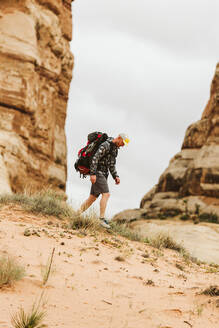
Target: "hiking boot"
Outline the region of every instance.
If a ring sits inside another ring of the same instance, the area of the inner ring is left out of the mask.
[[[107,229],[110,229],[111,228],[108,222],[105,218],[100,218],[100,222],[101,226]]]

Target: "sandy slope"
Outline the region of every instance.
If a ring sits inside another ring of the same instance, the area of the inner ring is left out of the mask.
[[[157,233],[161,231],[166,232],[171,236],[179,243],[185,247],[189,251],[191,255],[209,263],[213,262],[219,265],[219,224],[208,223],[206,222],[202,222],[198,224],[195,224],[191,221],[183,221],[175,219],[171,219],[167,220],[141,220],[137,221],[132,224],[135,229],[140,230],[142,234],[146,236]]]
[[[21,305],[28,310],[44,289],[46,293],[47,303],[45,307],[47,314],[45,321],[46,327],[91,328],[182,328],[190,327],[205,328],[219,328],[219,307],[216,306],[218,297],[198,295],[201,290],[213,284],[219,285],[219,273],[209,273],[206,266],[186,265],[176,252],[169,250],[160,251],[136,242],[132,242],[117,236],[113,236],[103,232],[90,235],[85,235],[76,231],[70,233],[55,225],[61,221],[53,219],[54,225],[46,225],[49,219],[25,213],[18,208],[6,207],[0,211],[0,251],[14,255],[25,266],[27,274],[24,279],[16,283],[12,287],[0,289],[0,328],[11,328],[10,314],[16,312]],[[46,263],[54,246],[55,254],[54,261],[55,271],[50,278],[46,287],[42,288],[41,265]],[[40,238],[36,235],[25,237],[23,233],[27,227],[39,230]],[[126,259],[123,263],[114,259],[119,255]],[[184,272],[176,267],[176,262],[184,267]],[[141,257],[146,251],[150,254],[148,258]],[[152,280],[154,284],[149,284],[148,280]]]

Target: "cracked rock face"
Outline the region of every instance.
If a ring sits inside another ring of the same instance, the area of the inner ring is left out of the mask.
[[[183,143],[181,152],[177,154],[171,160],[168,167],[161,176],[157,185],[143,197],[140,207],[146,210],[149,215],[155,215],[164,213],[170,211],[177,213],[185,211],[185,200],[190,212],[195,212],[198,204],[202,212],[212,212],[219,215],[219,65],[218,63],[215,75],[212,82],[211,89],[210,99],[202,115],[201,120],[188,127]]]
[[[66,180],[66,139],[64,130],[69,89],[72,77],[73,61],[69,43],[72,38],[72,27],[71,0],[0,0],[0,7],[0,178],[0,193],[7,192],[21,192],[28,188],[34,191],[48,186],[58,190],[65,190]]]

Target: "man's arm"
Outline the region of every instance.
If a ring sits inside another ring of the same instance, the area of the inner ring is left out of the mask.
[[[116,182],[118,184],[117,182],[119,178],[119,177],[116,170],[116,158],[111,156],[111,160],[109,168],[109,170],[113,178]]]

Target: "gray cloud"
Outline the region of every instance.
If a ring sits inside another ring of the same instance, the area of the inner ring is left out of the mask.
[[[86,0],[81,0],[80,5],[75,4],[75,13],[80,15],[75,17],[75,21],[79,24],[79,29],[84,29],[86,24],[92,34],[93,28],[98,32],[105,29],[120,31],[128,35],[132,34],[136,37],[156,43],[175,52],[180,56],[184,56],[207,57],[212,56],[215,60],[218,49],[218,39],[217,35],[218,27],[218,13],[219,5],[217,0],[186,0],[182,1],[168,0],[155,0],[151,1],[139,0],[132,1],[122,0],[114,0],[101,2],[101,0],[93,0],[92,5]]]

